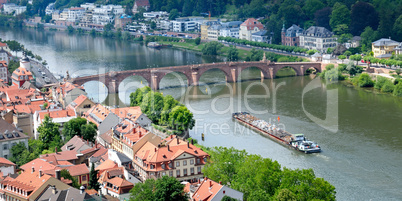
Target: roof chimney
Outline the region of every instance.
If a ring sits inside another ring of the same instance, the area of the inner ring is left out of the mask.
[[[192,138],[191,140],[191,144],[194,145],[194,142]]]
[[[170,139],[173,139],[173,135],[169,136],[172,138]]]
[[[210,179],[209,184],[209,186],[212,187],[212,181]]]
[[[55,194],[57,193],[56,188],[55,186],[51,186],[52,189],[52,193]]]
[[[176,136],[177,140],[177,144],[179,144],[179,138],[177,137]]]
[[[34,173],[35,171],[34,167],[32,167],[32,172],[30,173]]]
[[[55,170],[56,179],[61,180],[61,174],[60,170]]]
[[[187,142],[187,147],[190,148],[190,142]]]
[[[58,153],[57,146],[55,148],[55,153],[57,154]]]
[[[222,183],[223,182],[219,181],[219,184],[222,185]]]
[[[156,146],[154,150],[155,150],[156,153],[157,149]]]
[[[42,170],[39,170],[39,178],[41,178],[42,174]]]
[[[167,145],[167,148],[169,152],[170,150],[170,145]]]
[[[86,144],[89,145],[89,141],[88,138]]]

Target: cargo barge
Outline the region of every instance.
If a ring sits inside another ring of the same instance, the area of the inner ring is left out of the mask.
[[[283,145],[294,149],[301,152],[308,153],[314,153],[321,152],[320,146],[316,143],[305,138],[303,134],[292,134],[273,125],[263,120],[257,118],[253,116],[246,112],[240,112],[238,113],[233,113],[232,118],[247,126],[248,126],[262,134],[279,143]]]

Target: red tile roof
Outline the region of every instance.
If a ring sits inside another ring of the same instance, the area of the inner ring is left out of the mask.
[[[101,173],[106,170],[109,169],[114,168],[119,166],[113,161],[108,159],[108,160],[105,161],[95,168],[95,170],[99,170],[99,173]]]
[[[66,161],[78,159],[79,158],[75,155],[77,154],[76,151],[72,150],[70,151],[66,151],[54,153],[42,155],[39,157],[42,159],[48,160],[46,159],[49,157],[55,156],[58,162],[59,161]]]
[[[87,166],[85,165],[87,164],[78,164],[80,165],[76,165],[63,168],[64,169],[68,170],[71,175],[72,176],[76,176],[89,174],[90,171],[89,170]]]
[[[0,157],[0,166],[5,166],[3,165],[8,166],[15,166],[17,165],[7,159],[2,157]]]
[[[26,171],[19,175],[17,178],[13,179],[10,177],[2,182],[3,185],[7,185],[15,187],[24,190],[29,191],[27,192],[32,191],[31,192],[28,196],[24,196],[22,195],[7,189],[8,188],[4,188],[4,192],[5,191],[11,194],[18,195],[18,196],[28,198],[34,194],[35,194],[38,189],[52,177],[50,176],[45,174],[43,175],[39,175],[39,171],[31,172]]]
[[[216,182],[210,179],[207,178],[206,177],[198,188],[194,193],[192,197],[193,200],[200,201],[211,201],[214,197],[219,191],[223,186]]]
[[[247,30],[252,30],[256,27],[258,27],[261,31],[264,28],[262,24],[263,23],[261,23],[255,19],[254,18],[250,18],[248,19],[239,26],[247,26]]]
[[[84,101],[88,99],[88,97],[82,94],[79,96],[71,103],[70,104],[69,106],[73,108],[76,108],[80,106]]]
[[[112,184],[116,186],[122,188],[120,187],[135,186],[130,182],[129,182],[126,180],[119,177],[115,177],[113,178],[108,180],[107,182]]]
[[[95,104],[91,109],[87,111],[85,115],[88,120],[92,122],[98,126],[107,116],[111,111],[107,108],[104,106],[100,104]],[[100,122],[97,121],[100,120]]]
[[[50,163],[43,159],[37,158],[21,166],[20,168],[24,170],[24,172],[31,172],[32,170],[32,166],[34,169],[34,171],[40,171],[38,170],[47,171],[53,171],[53,173],[56,169],[60,169],[56,167],[56,165]]]
[[[20,67],[16,69],[12,74],[12,79],[19,81],[24,80],[32,80],[33,78],[32,72],[31,72],[28,70],[22,67]],[[21,78],[20,76],[25,76]]]
[[[39,117],[41,121],[45,118],[46,115],[53,119],[55,118],[72,117],[76,117],[76,114],[74,110],[69,109],[65,110],[53,110],[49,111],[45,110],[37,112],[39,113]]]
[[[7,47],[7,44],[5,43],[0,42],[0,47]]]
[[[149,0],[136,0],[135,2],[137,5],[138,6],[150,6]]]

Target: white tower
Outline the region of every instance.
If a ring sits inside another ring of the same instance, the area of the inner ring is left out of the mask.
[[[31,69],[30,70],[31,66],[29,58],[27,57],[25,51],[23,55],[23,56],[20,60],[20,67],[22,67],[28,70],[28,71],[32,70]]]

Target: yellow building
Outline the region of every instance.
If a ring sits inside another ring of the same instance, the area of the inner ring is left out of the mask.
[[[210,21],[206,21],[201,24],[201,40],[208,40],[208,30],[210,26],[220,24],[220,22],[216,20],[212,21],[212,20]]]
[[[374,57],[380,58],[384,58],[386,59],[390,58],[395,51],[395,49],[399,44],[400,43],[393,40],[384,38],[382,38],[372,43],[372,50],[374,54]]]

